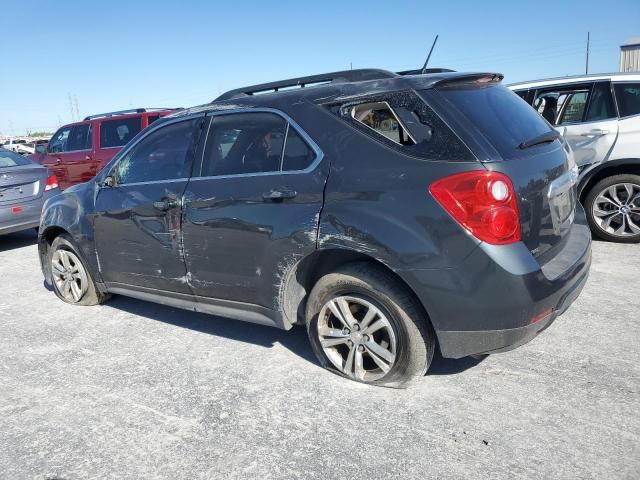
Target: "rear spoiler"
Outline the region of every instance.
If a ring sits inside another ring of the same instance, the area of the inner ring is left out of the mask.
[[[503,79],[505,75],[498,73],[474,73],[470,74],[453,76],[448,78],[444,78],[433,83],[432,88],[453,88],[465,86],[483,86],[500,83]]]

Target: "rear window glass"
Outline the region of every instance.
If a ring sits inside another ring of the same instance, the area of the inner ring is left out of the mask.
[[[614,87],[617,99],[620,116],[623,117],[640,114],[640,83],[630,83],[626,84],[615,84]]]
[[[18,154],[8,150],[0,149],[0,168],[14,167],[18,166],[27,165],[31,163],[30,161]]]
[[[123,146],[129,142],[141,129],[141,117],[135,117],[131,118],[126,118],[115,120],[103,121],[100,126],[100,144],[101,148],[106,148]]]
[[[357,105],[352,108],[351,114],[353,118],[379,134],[400,145],[412,145],[416,143],[408,134],[406,129],[399,120],[387,102],[377,102],[373,103],[366,103]]]
[[[463,87],[440,89],[440,93],[469,119],[503,157],[508,157],[516,154],[521,143],[548,132],[552,129],[536,111],[520,98],[506,87],[500,85],[484,87]]]

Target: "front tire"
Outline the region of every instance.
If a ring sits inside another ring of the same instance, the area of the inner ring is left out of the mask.
[[[594,235],[604,240],[621,243],[640,243],[640,176],[631,174],[622,174],[605,178],[592,187],[585,199],[584,203],[588,221]]]
[[[70,237],[66,235],[60,235],[54,239],[48,253],[47,263],[54,293],[64,302],[74,305],[90,306],[99,304],[106,300],[106,296],[100,294],[90,273]]]
[[[435,334],[423,308],[408,289],[392,275],[381,268],[367,263],[358,263],[345,266],[320,278],[310,293],[306,313],[307,331],[314,351],[322,366],[340,375],[362,383],[391,387],[404,387],[416,378],[424,376],[432,360],[435,348]]]

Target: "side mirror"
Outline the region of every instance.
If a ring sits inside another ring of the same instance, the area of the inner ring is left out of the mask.
[[[109,175],[110,176],[105,177],[99,185],[101,187],[106,187],[111,188],[115,187],[116,183],[115,179],[113,176]]]
[[[44,145],[36,145],[35,150],[36,153],[42,154],[46,153],[46,146]]]

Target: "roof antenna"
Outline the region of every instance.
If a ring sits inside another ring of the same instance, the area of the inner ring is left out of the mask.
[[[430,58],[438,39],[439,35],[437,33],[434,40],[426,60],[422,68],[421,73],[421,74],[425,74],[427,69],[428,61],[429,63]]]

